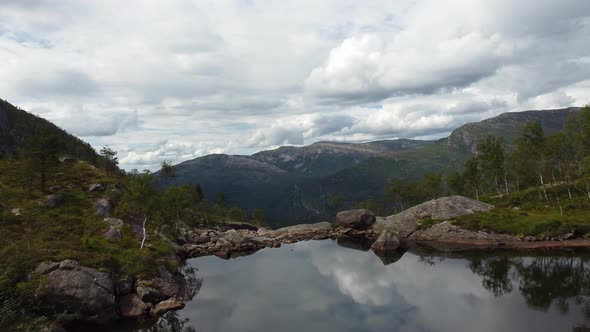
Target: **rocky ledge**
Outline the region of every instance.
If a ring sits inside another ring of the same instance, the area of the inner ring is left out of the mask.
[[[235,229],[230,226],[209,228],[195,228],[191,229],[185,226],[179,228],[181,234],[178,239],[180,245],[179,254],[185,258],[213,255],[223,258],[228,258],[252,252],[268,247],[279,247],[283,244],[293,243],[308,240],[336,239],[343,237],[348,237],[361,239],[376,238],[378,233],[371,229],[358,229],[339,227],[334,227],[330,222],[319,222],[321,223],[295,225],[274,230],[263,228]]]
[[[40,311],[52,314],[60,313],[69,320],[74,320],[97,324],[105,324],[119,318],[157,317],[169,311],[183,308],[186,291],[186,281],[180,273],[173,274],[160,266],[157,277],[149,280],[135,280],[127,278],[116,279],[112,275],[95,269],[82,266],[77,262],[72,260],[66,260],[59,262],[44,262],[38,265],[35,271],[31,274],[29,278],[38,278],[39,284],[34,294],[40,305]]]

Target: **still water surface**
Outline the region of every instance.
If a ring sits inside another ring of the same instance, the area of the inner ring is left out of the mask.
[[[256,331],[493,331],[588,331],[583,327],[590,326],[590,258],[587,252],[565,253],[534,256],[526,256],[504,253],[452,256],[407,252],[397,261],[393,258],[382,260],[370,251],[359,251],[337,245],[334,240],[302,242],[276,249],[265,249],[252,255],[225,260],[215,257],[203,257],[190,260],[188,264],[197,270],[193,277],[199,289],[193,300],[182,310],[159,321],[162,330],[193,331],[207,332]],[[149,331],[159,330],[155,325]]]

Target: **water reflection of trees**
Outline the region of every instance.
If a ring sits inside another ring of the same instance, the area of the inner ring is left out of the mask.
[[[586,319],[590,319],[590,268],[587,264],[590,258],[586,255],[563,255],[561,256],[546,256],[525,258],[506,256],[501,257],[497,256],[484,258],[478,257],[470,259],[469,266],[473,272],[483,277],[483,287],[497,296],[511,292],[513,288],[513,284],[517,283],[520,292],[529,306],[536,309],[546,311],[554,304],[557,310],[563,314],[567,314],[572,304],[576,307],[581,309]],[[572,328],[574,332],[590,331],[587,326],[583,325]]]
[[[586,319],[590,320],[590,265],[588,264],[590,257],[587,252],[579,253],[573,253],[550,256],[527,257],[509,254],[497,255],[479,255],[468,256],[468,266],[472,272],[482,277],[482,286],[496,296],[501,296],[512,292],[516,286],[529,307],[547,312],[553,304],[557,310],[563,314],[567,314],[572,306],[581,309]],[[589,327],[584,325],[575,327],[572,331],[590,331]],[[431,258],[420,260],[430,265],[434,264],[435,260]]]
[[[562,256],[518,257],[505,255],[503,256],[473,257],[469,259],[469,269],[483,278],[482,283],[484,288],[497,296],[512,292],[515,284],[529,306],[541,310],[548,310],[554,302],[557,309],[564,313],[569,312],[570,301],[575,304],[580,305],[588,303],[590,292],[590,267],[586,264],[590,259],[586,256],[578,256],[570,255]],[[588,315],[590,319],[590,310],[588,310]]]

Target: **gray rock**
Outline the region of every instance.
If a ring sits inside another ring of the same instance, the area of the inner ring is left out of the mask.
[[[76,261],[68,259],[59,263],[59,269],[66,270],[72,270],[79,269],[81,268],[80,264]]]
[[[514,237],[504,234],[490,234],[482,232],[476,232],[465,230],[458,226],[451,224],[448,220],[434,225],[426,229],[417,231],[412,234],[410,240],[421,241],[459,242],[458,241],[466,242],[471,241],[475,242],[483,240],[489,242],[508,242],[517,241]]]
[[[121,240],[122,238],[122,233],[121,229],[122,229],[123,222],[121,219],[113,218],[106,218],[103,220],[109,224],[108,229],[102,234],[103,238],[110,240]]]
[[[13,208],[12,210],[11,208],[11,213],[15,216],[20,216],[22,215],[21,210],[20,208]]]
[[[339,212],[336,216],[336,221],[341,224],[345,227],[356,229],[365,229],[373,225],[376,219],[375,215],[372,211],[365,209],[358,209],[354,210],[350,210]]]
[[[95,183],[93,184],[91,184],[88,189],[88,192],[101,191],[105,190],[104,189],[104,188],[101,184]]]
[[[47,308],[52,313],[64,313],[79,316],[81,320],[97,323],[105,323],[116,318],[114,287],[113,283],[109,275],[94,269],[80,266],[77,262],[71,260],[67,260],[59,263],[59,268],[45,274],[45,281],[41,283],[35,293],[36,297],[41,304],[41,308]],[[48,271],[42,267],[38,266],[39,271]]]
[[[373,227],[376,231],[391,230],[400,238],[406,238],[416,230],[418,221],[421,219],[428,217],[442,220],[449,219],[477,212],[486,212],[491,210],[494,206],[461,196],[450,196],[429,201],[413,207],[402,212],[385,218],[379,217]]]
[[[109,199],[107,198],[100,198],[95,201],[94,207],[95,209],[95,216],[99,217],[103,217],[108,215],[111,213],[112,209],[112,205]]]
[[[45,206],[49,208],[54,208],[61,204],[63,201],[63,196],[62,196],[59,194],[50,194],[52,195],[47,195],[45,198]]]
[[[222,238],[224,240],[235,246],[240,245],[244,240],[244,236],[241,234],[230,228]]]
[[[121,229],[113,226],[109,226],[109,227],[106,231],[102,233],[102,237],[108,240],[121,240],[122,238],[122,234]]]
[[[180,299],[174,298],[174,297],[167,300],[161,302],[157,304],[156,305],[151,311],[150,309],[150,315],[154,317],[158,317],[166,313],[166,312],[178,310],[184,308],[185,304],[185,302]]]
[[[117,218],[107,217],[108,218],[104,218],[104,221],[108,223],[111,226],[122,227],[124,222],[123,221],[123,220]]]
[[[326,231],[330,231],[332,228],[332,224],[328,222],[318,222],[320,223],[308,224],[302,224],[291,226],[285,227],[272,231],[268,234],[264,235],[259,232],[258,235],[263,236],[273,236],[277,237],[286,236],[296,236],[305,235],[318,232]]]
[[[149,310],[149,306],[144,302],[135,294],[130,294],[119,297],[119,310],[122,317],[131,318],[137,318],[146,315],[147,311]]]
[[[36,273],[40,275],[44,275],[60,268],[60,263],[56,262],[43,262],[39,264],[35,270],[35,274]]]
[[[179,274],[172,274],[161,266],[157,277],[147,280],[138,280],[136,283],[136,292],[142,301],[152,303],[158,303],[174,297],[182,299],[186,294],[186,280]]]
[[[371,249],[377,254],[384,254],[391,253],[397,251],[400,246],[400,241],[397,236],[395,231],[386,229],[382,231],[380,235],[375,242],[371,245]]]

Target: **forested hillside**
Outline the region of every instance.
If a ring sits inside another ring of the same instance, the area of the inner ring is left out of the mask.
[[[366,206],[378,211],[388,212],[400,208],[403,204],[390,199],[384,202],[380,194],[392,184],[407,183],[431,173],[440,176],[459,169],[474,153],[477,142],[488,135],[501,137],[506,147],[512,146],[524,126],[528,123],[538,123],[547,135],[562,130],[567,117],[578,112],[578,108],[508,113],[476,123],[468,124],[457,129],[447,138],[434,141],[401,140],[381,141],[357,144],[351,143],[319,142],[306,147],[284,147],[274,150],[260,152],[250,156],[211,155],[184,162],[176,165],[177,175],[173,183],[182,184],[193,184],[200,183],[209,199],[213,199],[217,192],[226,193],[230,205],[250,211],[256,208],[262,209],[270,223],[276,226],[326,220],[331,220],[337,211],[359,206]]]

